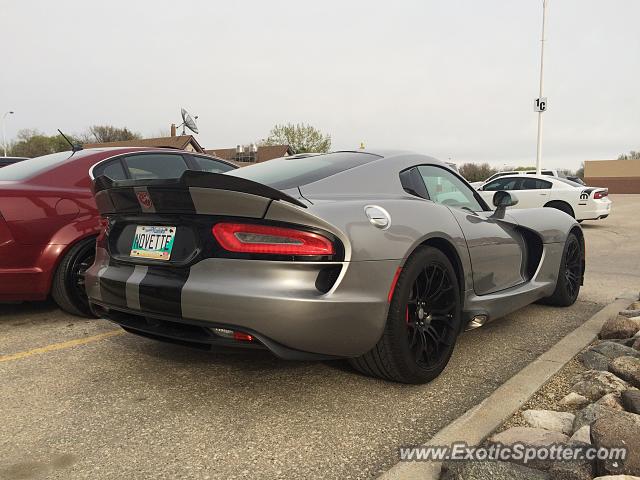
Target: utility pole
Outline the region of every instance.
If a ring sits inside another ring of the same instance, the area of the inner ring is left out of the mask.
[[[539,176],[541,173],[542,140],[542,115],[547,107],[547,100],[543,96],[543,83],[544,61],[545,32],[546,18],[546,11],[549,0],[542,0],[543,6],[542,28],[541,43],[540,68],[539,89],[539,97],[535,100],[534,109],[538,112],[536,164],[536,172]]]
[[[6,119],[8,115],[14,114],[14,111],[8,111],[3,114],[2,121],[2,127],[3,147],[3,152],[5,158],[7,156],[6,139],[5,127]]]

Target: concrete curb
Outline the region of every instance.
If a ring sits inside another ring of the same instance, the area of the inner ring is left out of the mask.
[[[465,442],[470,445],[478,445],[511,416],[545,383],[579,352],[596,338],[602,326],[607,319],[626,307],[630,301],[637,300],[637,293],[625,292],[616,297],[615,301],[604,307],[579,327],[570,333],[498,388],[487,398],[435,434],[424,446],[449,445],[454,442]],[[435,480],[439,478],[442,462],[399,462],[377,478],[380,480]]]

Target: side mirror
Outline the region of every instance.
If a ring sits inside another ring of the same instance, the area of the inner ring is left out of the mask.
[[[518,203],[518,199],[512,194],[506,191],[497,191],[493,197],[493,205],[497,208],[504,208],[514,206]]]
[[[493,204],[496,208],[495,212],[493,216],[497,218],[504,218],[506,208],[517,205],[518,201],[517,197],[513,194],[506,191],[497,191],[493,197]]]

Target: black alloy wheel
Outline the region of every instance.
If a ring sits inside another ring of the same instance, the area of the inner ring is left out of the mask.
[[[401,270],[392,296],[385,328],[381,338],[373,348],[363,355],[349,361],[358,370],[368,375],[398,382],[417,384],[429,382],[438,376],[446,366],[454,349],[457,336],[461,330],[461,296],[457,274],[447,256],[439,249],[429,246],[420,246],[412,253]]]
[[[582,242],[574,232],[570,232],[567,237],[564,247],[562,258],[559,267],[555,290],[551,296],[542,299],[537,303],[565,307],[574,304],[578,297],[583,278],[584,258],[584,250]]]
[[[456,313],[457,299],[454,293],[455,285],[455,279],[450,278],[449,272],[443,265],[434,262],[425,266],[416,278],[411,289],[411,293],[407,302],[406,315],[406,320],[408,335],[408,346],[417,364],[424,368],[435,368],[448,359],[448,351],[455,341],[457,335],[453,320]]]

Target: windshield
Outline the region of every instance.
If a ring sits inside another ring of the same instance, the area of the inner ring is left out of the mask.
[[[20,181],[25,180],[62,163],[72,156],[73,151],[65,151],[25,160],[3,167],[0,171],[0,181]]]
[[[377,155],[361,152],[338,152],[301,158],[299,157],[284,157],[245,167],[225,173],[225,174],[239,177],[254,181],[277,189],[284,190],[308,184],[341,172],[370,162],[382,158]]]

